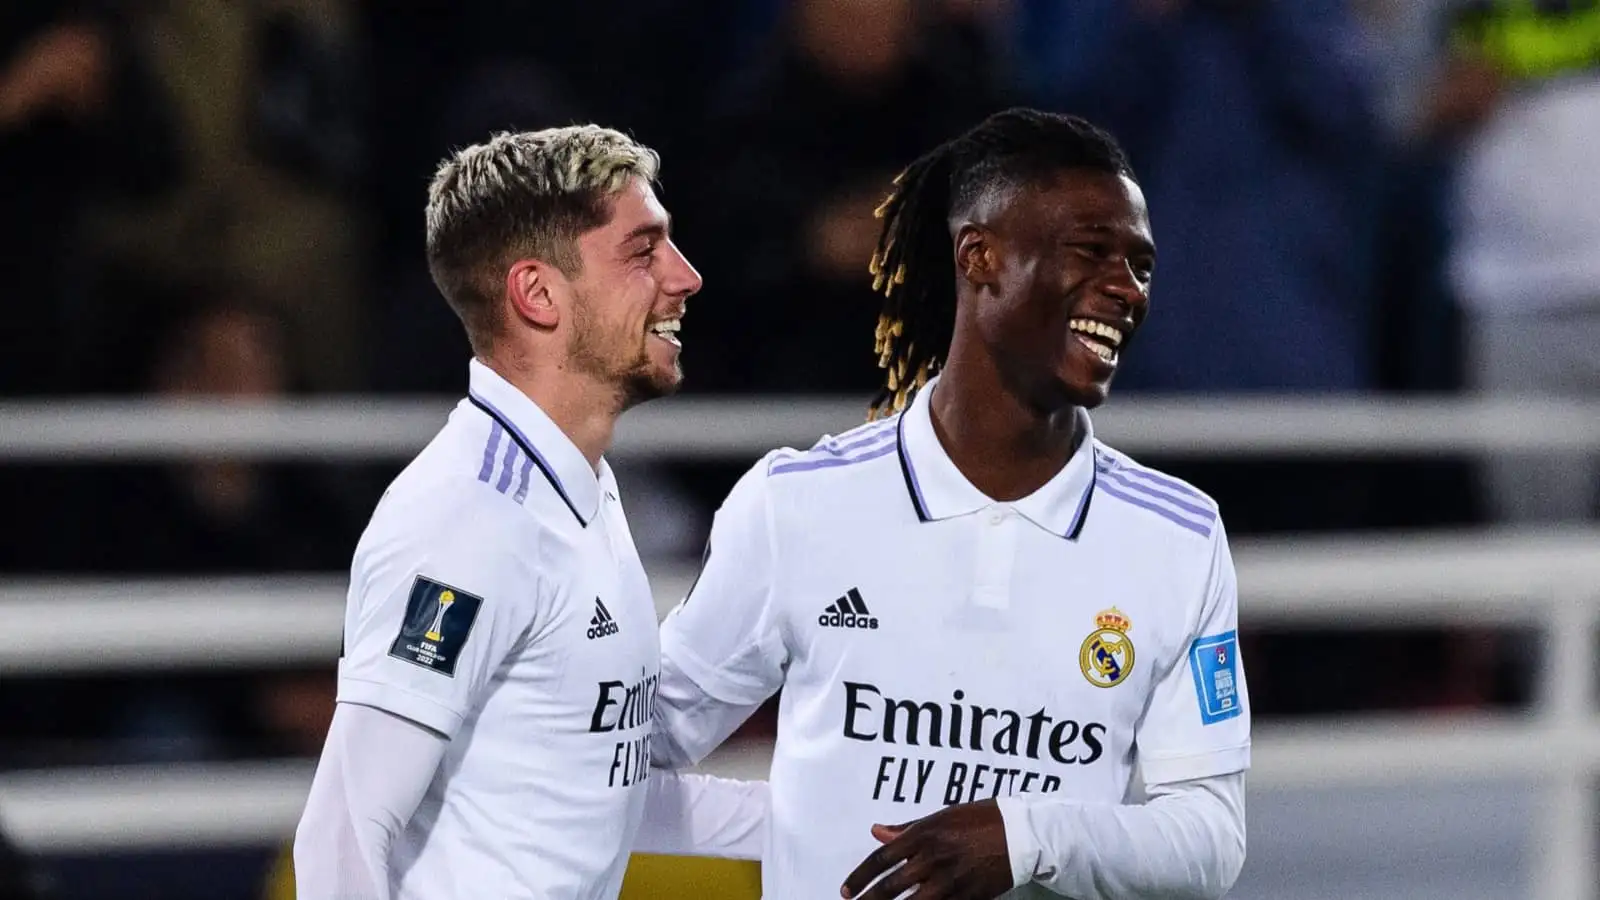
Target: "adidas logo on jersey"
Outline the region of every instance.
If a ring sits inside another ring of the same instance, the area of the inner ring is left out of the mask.
[[[587,637],[592,640],[615,634],[619,631],[618,624],[600,599],[596,596],[595,613],[590,622],[590,627],[587,631]]]
[[[879,625],[878,619],[871,615],[858,589],[852,587],[845,595],[826,608],[819,617],[818,621],[820,626],[862,629],[877,629]]]

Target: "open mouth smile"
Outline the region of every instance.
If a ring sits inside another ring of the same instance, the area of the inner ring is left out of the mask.
[[[1125,338],[1123,328],[1087,318],[1077,318],[1069,321],[1068,326],[1081,343],[1103,362],[1114,365],[1118,358],[1118,351]]]

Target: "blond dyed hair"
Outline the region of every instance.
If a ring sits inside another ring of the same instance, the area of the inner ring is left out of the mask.
[[[430,185],[426,215],[426,256],[433,281],[462,322],[475,353],[486,349],[500,330],[505,272],[516,259],[540,259],[575,277],[582,269],[577,240],[581,235],[610,221],[611,199],[636,177],[654,185],[659,171],[659,154],[618,131],[591,124],[515,133],[497,133],[486,142],[463,148],[441,163]]]

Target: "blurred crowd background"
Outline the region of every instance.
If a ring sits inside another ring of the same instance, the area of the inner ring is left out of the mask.
[[[626,130],[663,153],[663,191],[682,248],[706,279],[685,323],[686,394],[869,395],[879,381],[871,344],[877,306],[865,269],[877,228],[871,213],[899,166],[992,112],[1015,103],[1081,114],[1113,130],[1129,151],[1148,198],[1161,255],[1151,319],[1118,377],[1113,400],[1155,394],[1436,392],[1600,396],[1600,2],[1584,0],[423,0],[3,0],[0,12],[0,398],[456,395],[465,389],[468,345],[425,271],[421,212],[432,167],[451,150],[500,131],[591,121]],[[12,576],[145,576],[345,570],[359,530],[396,464],[265,465],[221,460],[169,465],[0,466],[0,571]],[[0,681],[0,768],[314,756],[331,709],[331,661],[313,672]],[[1205,461],[1148,459],[1216,496],[1234,536],[1587,520],[1598,512],[1600,472],[1593,460]],[[1370,709],[1514,706],[1526,700],[1526,653],[1501,634],[1460,631],[1251,635],[1252,688],[1259,720]],[[714,507],[749,461],[636,466],[619,473],[647,560],[696,557]]]

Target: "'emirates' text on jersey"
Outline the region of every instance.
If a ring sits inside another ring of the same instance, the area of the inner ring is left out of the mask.
[[[596,470],[531,400],[474,360],[469,393],[436,437],[392,484],[354,554],[338,700],[380,707],[451,737],[444,762],[393,853],[395,897],[434,900],[454,898],[615,898],[643,809],[649,762],[650,711],[660,666],[656,611],[608,466]]]
[[[876,846],[869,825],[903,823],[947,805],[1009,795],[1054,795],[1084,801],[1126,802],[1137,763],[1147,785],[1238,772],[1248,767],[1250,726],[1245,680],[1238,656],[1234,570],[1215,503],[1187,484],[1145,468],[1088,437],[1066,468],[1039,491],[1015,503],[994,503],[966,482],[940,447],[927,410],[934,381],[902,416],[867,425],[806,450],[771,453],[739,482],[716,517],[704,569],[691,593],[662,624],[663,698],[705,697],[658,707],[657,752],[696,761],[742,715],[782,688],[778,737],[771,771],[772,811],[762,879],[768,900],[834,896],[846,875]]]

